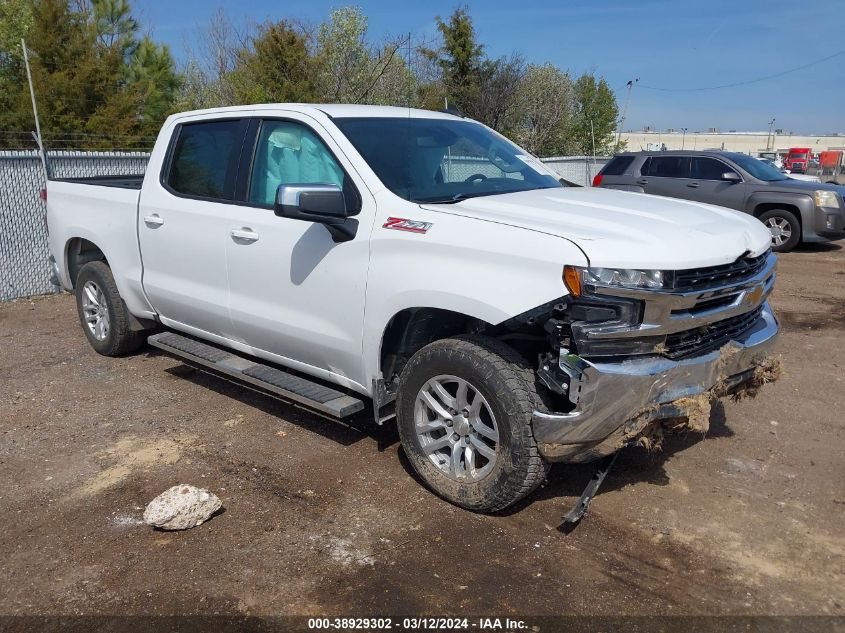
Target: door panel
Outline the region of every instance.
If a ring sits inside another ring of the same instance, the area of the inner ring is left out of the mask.
[[[251,347],[345,377],[361,385],[367,385],[363,374],[362,351],[364,302],[369,255],[369,235],[374,215],[374,203],[362,183],[354,184],[348,175],[351,171],[338,149],[327,135],[317,132],[316,124],[304,117],[291,114],[287,121],[264,120],[257,140],[247,198],[257,206],[238,206],[238,221],[227,228],[226,251],[228,265],[230,314],[237,339]],[[335,243],[324,225],[276,216],[270,207],[278,184],[339,183],[360,208],[357,238],[347,242]],[[359,203],[358,191],[364,196]]]
[[[225,246],[232,226],[234,205],[226,201],[234,198],[234,185],[245,128],[243,120],[226,120],[186,124],[177,129],[170,169],[163,185],[155,178],[146,178],[142,194],[138,225],[139,239],[143,261],[143,285],[149,300],[161,317],[221,336],[231,335],[232,329],[228,311],[228,290]]]
[[[228,310],[228,295],[225,240],[232,225],[231,205],[191,200],[179,200],[178,206],[167,200],[147,205],[144,214],[157,214],[163,220],[163,225],[152,227],[143,221],[139,222],[139,234],[144,263],[144,288],[151,303],[161,317],[225,337],[232,333]]]
[[[645,193],[664,196],[680,198],[686,197],[687,192],[684,185],[684,179],[689,178],[689,168],[690,162],[688,157],[680,156],[652,156],[644,166],[643,172],[636,182],[643,187]]]
[[[732,208],[738,210],[743,210],[747,186],[743,181],[733,182],[722,180],[722,174],[726,172],[738,173],[731,167],[718,159],[707,157],[693,157],[691,161],[691,170],[690,179],[686,184],[687,191],[684,197],[690,200]]]

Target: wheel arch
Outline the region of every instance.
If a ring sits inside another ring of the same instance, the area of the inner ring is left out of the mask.
[[[108,260],[102,248],[92,241],[86,238],[80,237],[74,237],[67,240],[65,247],[64,257],[65,269],[67,272],[68,280],[70,289],[74,289],[79,272],[84,265],[92,261],[102,261],[109,265]]]
[[[405,308],[395,313],[388,321],[381,333],[378,360],[378,369],[384,381],[389,383],[396,377],[413,354],[426,345],[435,341],[461,334],[477,333],[491,326],[489,322],[476,316],[445,308],[419,306]]]
[[[797,217],[801,226],[802,236],[806,227],[813,227],[814,200],[806,194],[769,192],[756,192],[750,195],[747,202],[749,211],[754,217],[758,218],[765,212],[777,209],[789,211]]]
[[[803,221],[801,215],[801,211],[797,206],[786,203],[767,202],[759,204],[754,210],[754,216],[759,218],[766,212],[774,210],[779,210],[788,211],[795,215],[799,222],[799,223],[803,225]]]

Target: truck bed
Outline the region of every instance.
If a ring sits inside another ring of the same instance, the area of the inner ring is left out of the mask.
[[[141,287],[142,268],[138,243],[138,206],[141,193],[142,176],[113,175],[79,178],[51,179],[47,181],[47,203],[48,236],[51,252],[56,254],[60,282],[64,288],[70,290],[74,281],[70,276],[69,261],[82,247],[78,240],[85,240],[102,251],[115,275],[115,282],[122,298],[132,313],[143,318],[152,313]]]
[[[142,186],[144,175],[140,174],[138,175],[112,175],[70,178],[63,178],[53,179],[54,181],[82,184],[111,187],[140,190]]]

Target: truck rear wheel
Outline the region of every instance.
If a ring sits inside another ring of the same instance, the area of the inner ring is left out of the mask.
[[[549,467],[539,454],[531,427],[531,415],[541,401],[535,387],[533,371],[513,349],[493,339],[477,336],[464,336],[434,341],[416,353],[401,372],[397,400],[397,422],[403,448],[414,470],[435,493],[454,504],[473,511],[494,512],[506,508],[531,493],[545,478]]]
[[[144,333],[140,331],[133,331],[130,326],[130,316],[125,304],[120,296],[109,267],[103,261],[94,261],[86,264],[81,268],[76,281],[76,300],[79,318],[83,331],[94,350],[105,356],[118,356],[138,349],[144,343]]]
[[[772,249],[777,252],[787,252],[792,250],[801,241],[801,226],[799,220],[792,212],[781,209],[774,209],[762,213],[759,218],[770,232],[772,237]]]

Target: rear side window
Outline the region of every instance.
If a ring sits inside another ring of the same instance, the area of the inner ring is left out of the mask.
[[[736,173],[732,168],[718,160],[712,158],[700,157],[696,157],[692,159],[691,175],[693,179],[710,180],[722,180],[723,173],[732,172]]]
[[[684,178],[689,178],[690,168],[690,162],[689,158],[681,156],[652,156],[643,167],[642,175],[657,177]]]
[[[167,183],[172,190],[182,195],[227,200],[234,199],[235,180],[245,125],[241,120],[225,120],[186,124],[180,127],[173,151]]]
[[[616,156],[601,169],[601,174],[608,176],[618,176],[624,174],[625,172],[633,162],[634,158],[633,156]]]

